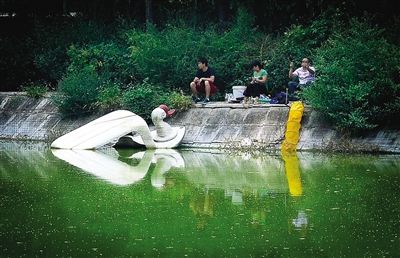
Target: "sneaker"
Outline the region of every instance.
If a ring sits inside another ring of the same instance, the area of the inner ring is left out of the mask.
[[[197,97],[193,96],[192,97],[192,101],[195,103],[197,103],[201,101],[201,99]]]
[[[203,102],[202,100],[202,105],[205,105],[210,102],[209,98],[204,98]]]

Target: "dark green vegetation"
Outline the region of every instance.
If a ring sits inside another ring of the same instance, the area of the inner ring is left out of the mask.
[[[16,17],[1,17],[1,27],[5,29],[1,37],[0,48],[3,54],[0,65],[2,76],[1,86],[8,90],[20,89],[19,85],[38,85],[38,79],[49,89],[57,89],[60,94],[55,101],[66,115],[79,115],[101,109],[107,111],[119,108],[131,109],[147,118],[153,108],[162,103],[184,109],[190,107],[189,83],[193,78],[196,67],[196,59],[200,56],[206,56],[217,72],[217,83],[220,87],[220,92],[215,98],[220,99],[235,85],[244,83],[250,74],[249,63],[256,58],[263,61],[269,74],[268,88],[273,93],[284,90],[289,79],[287,75],[289,58],[293,59],[298,67],[303,56],[311,57],[317,69],[317,83],[303,94],[306,101],[319,110],[339,128],[351,133],[386,126],[395,126],[400,117],[400,91],[399,6],[399,1],[383,1],[371,4],[356,0],[342,2],[338,1],[244,1],[209,0],[167,1],[92,1],[38,1],[34,2],[10,0],[1,2],[0,6],[5,13]],[[38,95],[40,88],[29,88],[33,94]]]
[[[382,37],[382,31],[375,27],[369,26],[364,22],[352,20],[348,29],[340,32],[335,31],[332,36],[315,52],[315,62],[319,70],[317,83],[305,92],[305,99],[309,101],[315,109],[320,110],[340,128],[355,131],[372,128],[381,125],[395,125],[400,120],[400,48],[390,43]]]
[[[98,154],[113,161],[113,168],[104,173],[96,174],[96,169],[102,169],[100,158],[94,156],[96,163],[80,156],[86,171],[55,157],[50,150],[36,145],[16,146],[1,143],[0,158],[0,253],[5,257],[34,256],[71,257],[310,257],[396,257],[400,256],[398,231],[400,218],[399,186],[400,180],[398,156],[343,155],[328,155],[302,154],[297,157],[264,156],[257,158],[195,152],[180,152],[185,164],[183,168],[169,167],[169,154],[160,155],[148,151],[142,159],[133,158],[131,151],[110,151],[106,154]],[[148,170],[142,171],[143,179],[135,182],[137,174],[129,171],[128,176],[120,176],[119,165],[133,168],[142,166],[145,159],[149,161],[156,158]],[[160,188],[157,182],[161,182],[164,186]],[[110,183],[112,178],[119,180]]]
[[[38,81],[36,82],[31,82],[27,84],[25,84],[22,88],[22,90],[26,92],[29,97],[36,98],[36,99],[39,98],[43,97],[47,92],[48,88],[46,84],[42,82]]]

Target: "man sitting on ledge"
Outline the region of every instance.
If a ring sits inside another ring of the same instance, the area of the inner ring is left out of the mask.
[[[205,97],[201,104],[206,104],[210,101],[209,97],[217,92],[217,88],[214,83],[215,79],[215,70],[208,66],[208,60],[202,57],[198,59],[198,72],[197,70],[194,80],[190,84],[191,89],[192,93],[192,98],[195,103],[201,101],[197,93],[201,93],[205,94]]]
[[[290,62],[289,77],[291,79],[295,77],[298,77],[299,81],[299,83],[298,83],[294,81],[290,81],[288,84],[288,88],[289,98],[290,100],[294,100],[294,94],[296,90],[300,90],[308,86],[315,81],[315,68],[311,66],[311,59],[306,57],[302,59],[301,67],[297,69],[293,72],[294,65],[293,61]]]

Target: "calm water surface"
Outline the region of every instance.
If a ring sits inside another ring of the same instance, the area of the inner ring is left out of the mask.
[[[106,149],[101,151],[81,151],[51,150],[43,144],[26,144],[0,141],[0,257],[36,256],[53,257],[136,257],[393,257],[400,257],[400,156],[344,155],[325,155],[300,152],[296,155],[269,155],[254,157],[248,154],[233,155],[200,151],[142,151]]]

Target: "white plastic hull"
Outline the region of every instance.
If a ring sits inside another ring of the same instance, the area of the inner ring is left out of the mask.
[[[182,140],[186,129],[179,129],[179,134],[172,140],[164,142],[155,142],[146,122],[143,118],[127,110],[118,110],[103,116],[87,124],[56,139],[51,145],[52,148],[65,149],[96,149],[108,144],[116,142],[122,137],[133,132],[137,133],[136,139],[147,148],[176,148]]]

